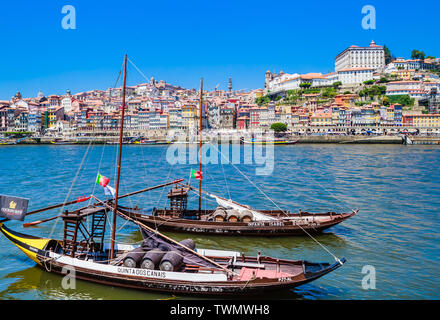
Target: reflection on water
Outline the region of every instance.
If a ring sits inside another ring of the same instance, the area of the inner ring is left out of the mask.
[[[300,287],[270,295],[273,299],[437,299],[440,286],[437,279],[440,269],[438,262],[440,227],[439,211],[440,207],[440,150],[437,146],[361,145],[295,145],[275,148],[275,168],[272,176],[255,176],[255,165],[236,165],[284,209],[294,211],[299,209],[310,211],[346,211],[359,208],[359,214],[315,238],[339,257],[345,257],[348,261],[343,267],[318,280]],[[29,210],[64,201],[87,146],[12,146],[0,148],[0,193],[31,198]],[[115,288],[77,280],[77,290],[64,290],[61,286],[62,277],[48,273],[38,267],[2,236],[0,240],[0,299],[168,299],[173,295]],[[178,240],[192,237],[199,248],[229,249],[255,255],[260,250],[263,255],[312,261],[333,262],[332,257],[308,237],[222,237],[166,233]],[[166,146],[124,146],[121,192],[125,193],[174,179],[188,176],[193,165],[170,166],[165,160]],[[203,187],[222,196],[248,204],[255,208],[272,209],[272,204],[241,176],[232,166],[209,164],[203,167],[204,175]],[[78,183],[73,187],[69,199],[93,193],[104,199],[103,191],[94,184],[97,171],[109,177],[114,185],[116,152],[116,146],[103,145],[91,147],[83,168],[78,173]],[[145,207],[160,207],[166,205],[168,189],[161,189],[123,200],[121,205]],[[35,235],[62,237],[62,224],[58,220],[23,230],[20,222],[11,221],[7,223],[12,229]],[[118,218],[118,242],[130,243],[142,241],[138,228]],[[376,290],[362,290],[362,268],[365,264],[376,267]],[[27,221],[43,219],[60,213],[56,210],[31,216]],[[197,207],[197,197],[191,196],[189,206]],[[216,206],[208,199],[203,199],[202,206]],[[177,299],[198,298],[190,296],[178,296]]]

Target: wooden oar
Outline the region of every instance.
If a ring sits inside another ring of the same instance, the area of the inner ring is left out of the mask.
[[[92,197],[88,197],[82,197],[70,202],[62,203],[54,205],[40,209],[35,210],[27,213],[26,216],[41,212],[50,210],[58,208],[64,206],[66,206],[86,201]],[[122,195],[117,198],[119,199],[124,198],[144,192],[150,191],[159,188],[178,183],[185,179],[178,179],[167,183],[147,188]],[[61,216],[60,215],[46,219],[32,222],[23,224],[23,227],[27,227],[34,226],[38,224],[53,220]],[[107,203],[114,199],[109,199],[111,200],[106,200]]]
[[[63,215],[59,215],[57,216],[56,216],[46,219],[36,221],[28,223],[24,223],[23,226],[25,228],[32,226],[34,226],[41,223],[47,222],[53,220],[62,216]]]

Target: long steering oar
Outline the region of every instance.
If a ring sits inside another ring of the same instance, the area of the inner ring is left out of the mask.
[[[91,196],[87,197],[81,197],[73,201],[62,203],[55,205],[32,211],[27,213],[26,216],[41,212],[50,210],[65,206],[71,205],[89,200]],[[170,185],[180,183],[185,179],[178,179],[173,181],[159,185],[132,192],[119,196],[118,199],[127,197],[152,190]],[[61,214],[53,217],[28,223],[23,224],[24,228],[37,225],[61,217]],[[112,201],[112,199],[107,201]]]
[[[63,215],[59,215],[46,219],[40,220],[27,223],[24,223],[23,226],[25,228],[33,226],[46,222],[56,219],[62,216]]]

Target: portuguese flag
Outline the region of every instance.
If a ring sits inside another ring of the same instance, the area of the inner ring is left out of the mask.
[[[105,177],[98,173],[96,181],[96,184],[98,184],[105,188],[108,184],[109,182],[109,178]]]
[[[192,169],[191,172],[191,173],[190,177],[193,178],[198,179],[196,180],[201,180],[203,179],[202,174],[202,172],[197,170]]]
[[[98,173],[96,180],[96,184],[97,184],[101,185],[104,189],[105,196],[106,195],[112,195],[114,198],[116,190],[113,188],[109,185],[109,178],[105,177]]]

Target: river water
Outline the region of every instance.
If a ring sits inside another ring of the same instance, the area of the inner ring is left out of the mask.
[[[339,258],[346,257],[347,264],[318,280],[292,290],[276,293],[272,297],[278,299],[438,299],[440,290],[439,274],[440,234],[440,148],[435,146],[369,145],[306,145],[275,146],[273,171],[260,176],[256,174],[259,163],[243,164],[207,164],[203,170],[203,188],[212,192],[256,208],[276,209],[267,197],[273,199],[281,208],[293,211],[300,209],[314,212],[359,209],[359,214],[315,238]],[[94,193],[98,197],[105,197],[102,188],[94,183],[97,172],[109,177],[111,185],[115,186],[115,167],[117,148],[112,145],[66,146],[1,146],[0,151],[0,194],[14,195],[29,198],[29,210]],[[0,299],[167,299],[172,295],[115,288],[77,280],[75,290],[63,289],[61,285],[62,277],[48,273],[39,268],[1,234],[0,239]],[[198,247],[238,250],[255,256],[260,249],[263,255],[320,262],[334,262],[333,258],[309,237],[292,237],[260,238],[204,236],[166,233],[178,240],[192,237]],[[124,146],[121,185],[121,194],[179,178],[188,179],[191,168],[196,169],[196,164],[169,164],[168,146]],[[25,230],[18,221],[7,222],[10,228],[33,235],[62,238],[62,222],[56,220]],[[160,207],[167,204],[167,189],[162,189],[123,200],[122,204],[143,207]],[[141,239],[138,228],[118,218],[118,243],[138,243]],[[27,217],[28,222],[56,215],[60,212],[56,210]],[[375,287],[366,288],[362,286],[364,276],[375,276]],[[197,196],[190,196],[190,206],[197,206]],[[216,206],[208,199],[203,199],[203,206]]]

